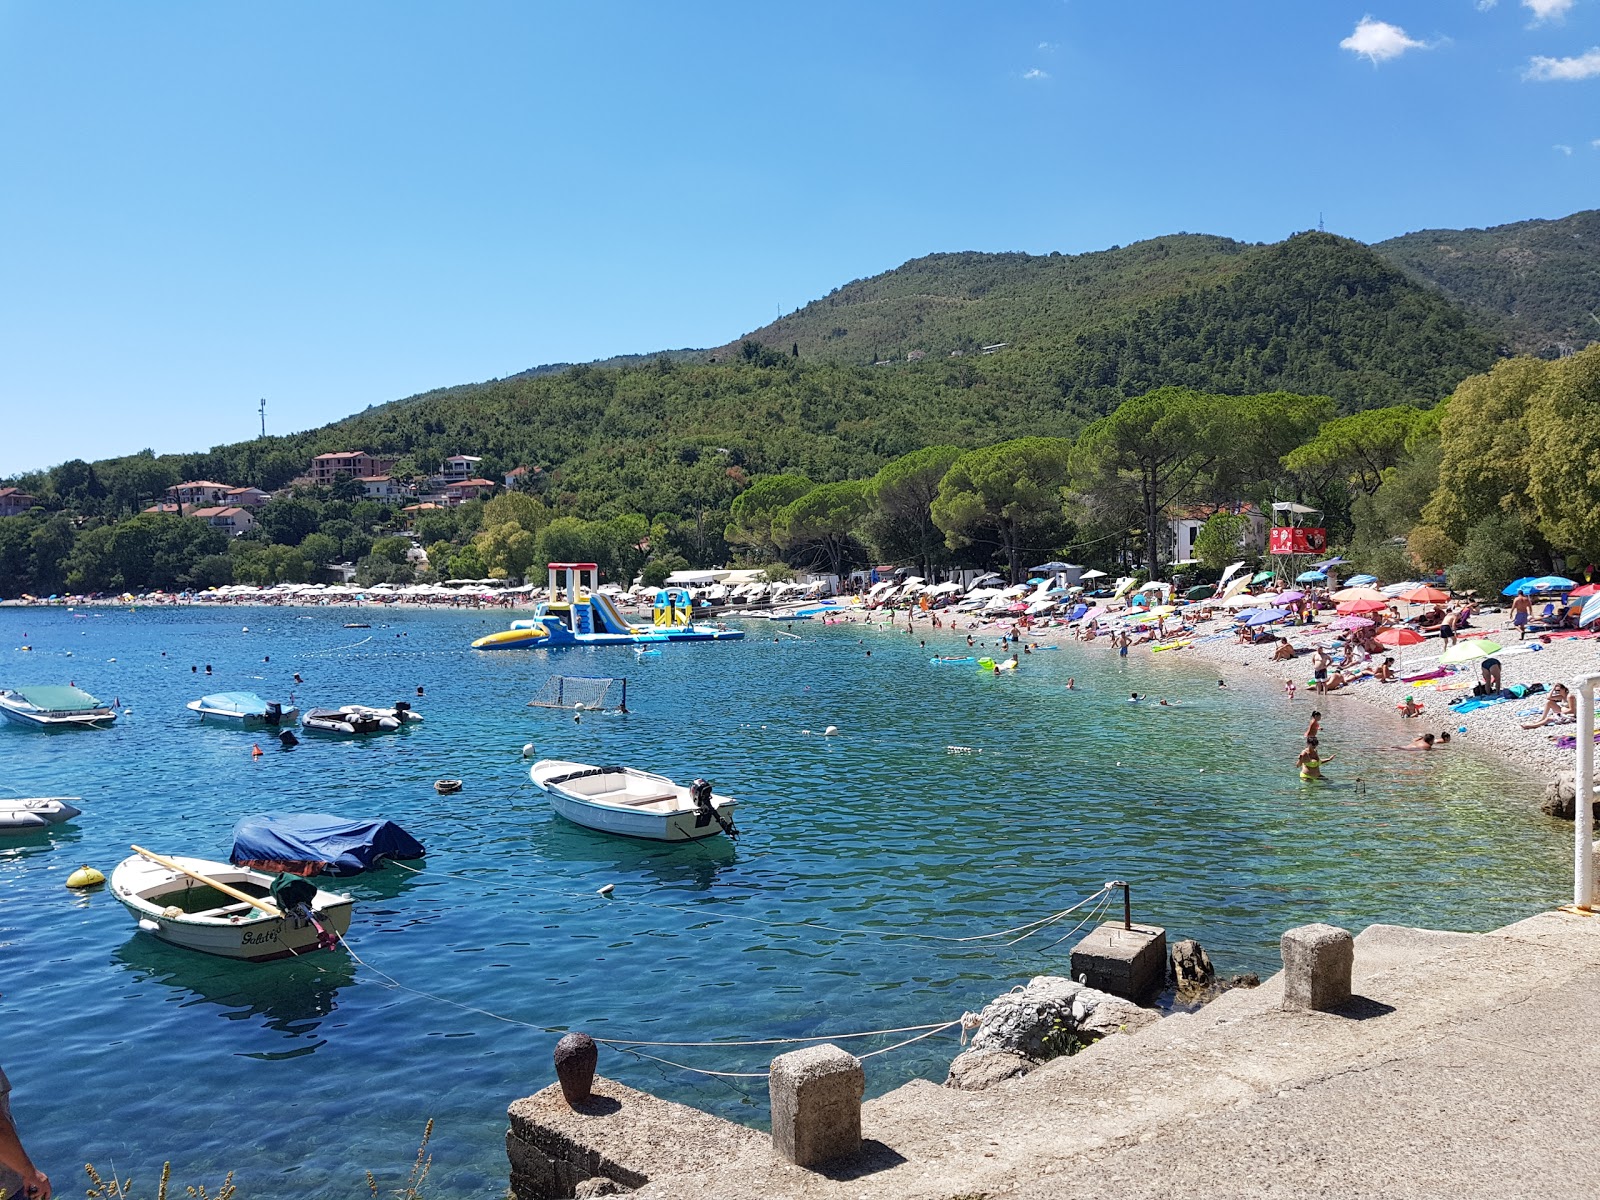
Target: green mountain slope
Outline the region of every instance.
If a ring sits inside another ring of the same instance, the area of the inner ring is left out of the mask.
[[[1579,348],[1600,338],[1600,210],[1589,210],[1556,220],[1532,220],[1483,229],[1419,231],[1376,244],[1373,248],[1387,260],[1475,312],[1520,352],[1551,356]]]
[[[1101,323],[1156,300],[1231,278],[1240,268],[1251,248],[1242,243],[1206,235],[1181,234],[1080,256],[970,253],[931,254],[874,277],[853,282],[746,336],[784,350],[798,345],[802,358],[866,364],[919,351],[931,357],[973,353],[987,344],[1054,341],[1085,326]],[[737,346],[734,342],[716,353],[722,356]]]

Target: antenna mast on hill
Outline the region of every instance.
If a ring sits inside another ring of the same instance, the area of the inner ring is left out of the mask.
[[[1318,232],[1325,232],[1325,226],[1323,218],[1323,214],[1319,210]]]
[[[266,434],[265,419],[265,412],[266,402],[265,398],[261,398],[259,402],[259,409],[261,425],[261,437],[265,438]]]

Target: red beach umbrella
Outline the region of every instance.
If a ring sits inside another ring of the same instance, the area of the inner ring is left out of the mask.
[[[1600,593],[1600,584],[1592,584],[1586,584],[1568,593],[1569,598],[1584,597],[1592,596]]]
[[[1382,630],[1377,634],[1375,640],[1381,644],[1399,647],[1409,645],[1419,644],[1425,640],[1424,636],[1416,630],[1408,627],[1390,627]]]
[[[1425,585],[1400,594],[1399,598],[1410,603],[1441,603],[1450,600],[1449,593],[1440,589]]]
[[[1337,612],[1342,615],[1358,614],[1380,611],[1387,608],[1387,603],[1379,600],[1363,599],[1356,599],[1337,605]]]

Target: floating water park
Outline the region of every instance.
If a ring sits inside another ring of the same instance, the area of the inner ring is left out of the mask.
[[[680,588],[660,588],[655,597],[651,625],[633,624],[623,616],[611,599],[598,591],[598,565],[593,563],[549,563],[549,600],[538,605],[533,617],[513,622],[510,628],[472,641],[471,648],[483,650],[524,649],[552,649],[576,646],[643,645],[673,642],[728,641],[743,639],[743,631],[692,622],[693,603],[689,592]],[[564,587],[558,593],[558,574],[564,573]]]

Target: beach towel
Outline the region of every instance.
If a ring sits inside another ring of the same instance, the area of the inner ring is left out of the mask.
[[[1401,681],[1411,683],[1448,677],[1452,672],[1443,667],[1438,667],[1428,672],[1401,676]]]

